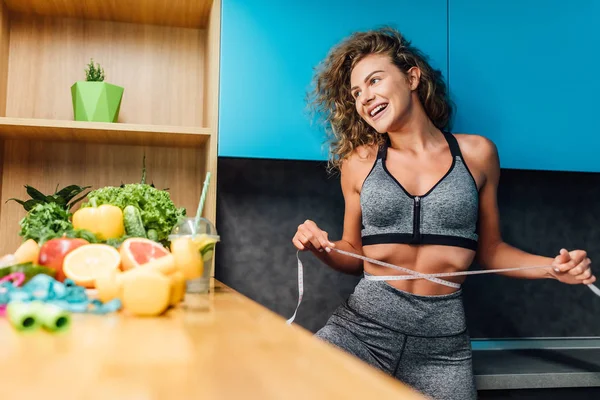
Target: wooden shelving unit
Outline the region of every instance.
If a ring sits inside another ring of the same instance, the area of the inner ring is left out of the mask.
[[[90,143],[159,146],[176,147],[202,147],[210,140],[212,133],[210,128],[133,124],[117,123],[85,122],[75,121],[1,117],[0,122],[0,138],[7,139],[23,139],[47,141],[68,141]]]
[[[142,158],[146,154],[147,177],[159,188],[168,188],[175,205],[187,208],[189,216],[195,214],[206,172],[211,170],[211,183],[203,215],[214,222],[216,213],[217,141],[220,28],[220,0],[114,0],[92,1],[70,0],[0,0],[0,239],[0,255],[14,251],[21,241],[18,222],[26,214],[21,205],[5,201],[11,197],[27,198],[24,185],[31,185],[45,192],[53,192],[57,185],[79,184],[97,187],[140,181]],[[70,86],[85,79],[84,68],[91,58],[102,65],[107,76],[104,81],[125,87],[118,123],[74,122]]]

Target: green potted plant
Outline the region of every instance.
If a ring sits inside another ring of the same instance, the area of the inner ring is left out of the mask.
[[[86,81],[78,81],[71,86],[72,101],[73,105],[74,117],[75,121],[117,122],[124,88],[119,86],[104,82],[105,77],[104,70],[97,62],[95,66],[92,58],[85,71],[86,75]]]

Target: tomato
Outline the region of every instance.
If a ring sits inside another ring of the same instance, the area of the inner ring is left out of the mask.
[[[49,240],[43,244],[40,250],[38,261],[38,264],[44,266],[54,269],[56,272],[56,279],[61,282],[63,282],[65,278],[63,271],[63,260],[66,255],[73,250],[81,246],[89,243],[87,240],[78,238],[73,239],[64,237],[66,238],[57,238]]]

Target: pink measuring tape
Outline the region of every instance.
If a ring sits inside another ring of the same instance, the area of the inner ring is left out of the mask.
[[[363,278],[367,280],[380,281],[391,281],[404,280],[425,279],[443,285],[455,288],[461,288],[460,284],[441,279],[439,278],[448,277],[486,274],[547,268],[552,268],[549,266],[532,266],[511,268],[475,271],[466,271],[450,273],[423,274],[412,270],[376,260],[371,258],[349,252],[342,250],[331,248],[331,250],[352,257],[366,261],[370,263],[387,267],[407,273],[408,275],[399,275],[385,276],[367,275]],[[302,300],[304,290],[303,275],[303,266],[299,256],[299,250],[297,251],[298,271],[298,281],[299,297],[297,306],[294,313],[291,318],[287,320],[287,324],[291,324],[294,320]],[[600,289],[591,283],[586,286],[596,295],[600,297]]]
[[[6,276],[2,278],[0,278],[0,283],[6,282],[10,282],[12,281],[13,286],[16,287],[22,285],[25,280],[25,274],[21,272],[16,272],[18,273],[13,273]],[[4,316],[6,311],[6,306],[7,305],[4,304],[0,305],[0,316]],[[1,290],[3,289],[0,289],[0,294],[2,293]]]

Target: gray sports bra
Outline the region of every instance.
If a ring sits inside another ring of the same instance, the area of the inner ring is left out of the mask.
[[[363,183],[360,198],[362,213],[362,226],[361,233],[363,245],[390,243],[417,244],[430,244],[456,246],[476,250],[478,238],[477,228],[479,197],[475,181],[462,157],[457,140],[451,133],[443,132],[453,157],[452,165],[445,175],[426,193],[420,196],[411,195],[391,174],[386,167],[386,159],[389,140],[380,147],[377,158],[369,174]]]

